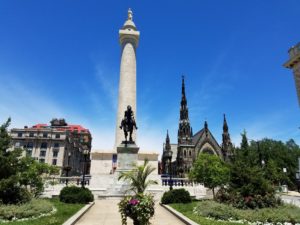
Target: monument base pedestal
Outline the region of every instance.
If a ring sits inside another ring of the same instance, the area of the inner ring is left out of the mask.
[[[117,155],[118,161],[117,172],[133,170],[131,169],[137,164],[138,160],[138,154],[139,148],[134,142],[130,143],[126,143],[122,142],[117,148],[117,152],[118,156]]]

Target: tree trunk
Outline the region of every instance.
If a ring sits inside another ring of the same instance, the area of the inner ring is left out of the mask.
[[[213,196],[214,201],[215,199],[215,193],[214,188],[212,188]]]

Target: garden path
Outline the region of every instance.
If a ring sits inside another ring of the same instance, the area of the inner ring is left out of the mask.
[[[96,200],[94,205],[75,225],[121,225],[121,217],[118,211],[118,205],[117,205],[120,200],[116,199],[106,199],[102,200]],[[172,214],[158,204],[156,204],[154,217],[151,221],[153,225],[184,225],[184,223],[177,218]],[[128,218],[128,225],[133,225],[132,221]]]

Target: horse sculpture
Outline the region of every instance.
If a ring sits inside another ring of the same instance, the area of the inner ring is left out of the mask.
[[[129,142],[133,143],[132,135],[133,131],[133,128],[138,129],[136,125],[135,118],[134,120],[133,112],[130,105],[129,106],[128,104],[127,109],[124,114],[124,117],[121,122],[120,129],[123,129],[125,138],[125,143],[127,143],[127,142],[128,132],[129,134]]]

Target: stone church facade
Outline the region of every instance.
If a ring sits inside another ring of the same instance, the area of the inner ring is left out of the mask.
[[[177,144],[171,144],[168,132],[167,133],[166,140],[163,146],[163,152],[161,164],[161,174],[168,174],[172,173],[173,176],[181,177],[185,177],[190,170],[193,164],[197,158],[199,154],[203,153],[207,153],[216,155],[222,159],[222,160],[229,161],[232,154],[232,144],[226,119],[225,115],[224,113],[223,126],[222,142],[220,146],[209,129],[207,121],[204,122],[204,127],[199,131],[194,134],[189,120],[189,116],[187,104],[187,100],[185,92],[185,88],[184,77],[182,79],[182,94],[180,106],[180,115],[178,133],[178,137]]]

